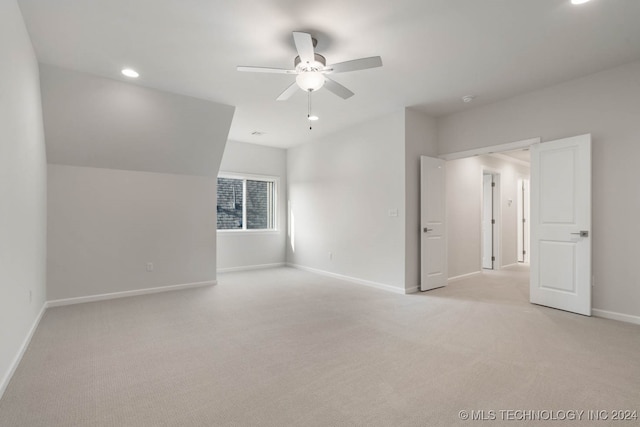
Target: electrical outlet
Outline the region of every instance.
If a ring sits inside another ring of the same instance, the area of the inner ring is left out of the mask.
[[[152,262],[148,262],[146,265],[146,271],[148,272],[152,272],[154,269],[154,264]]]

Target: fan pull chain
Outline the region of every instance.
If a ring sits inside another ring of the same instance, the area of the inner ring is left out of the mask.
[[[312,130],[312,121],[310,120],[311,114],[311,90],[308,90],[308,116],[307,116],[309,124],[309,129]]]

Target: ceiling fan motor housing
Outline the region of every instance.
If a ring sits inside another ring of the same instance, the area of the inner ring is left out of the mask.
[[[314,61],[310,63],[302,63],[299,55],[294,60],[294,68],[299,71],[320,71],[324,69],[326,65],[326,61],[325,57],[319,54],[314,53]]]

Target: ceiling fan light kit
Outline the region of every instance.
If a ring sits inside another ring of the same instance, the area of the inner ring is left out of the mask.
[[[319,89],[325,84],[325,79],[321,72],[315,71],[306,71],[298,74],[296,78],[296,82],[299,87],[303,90],[308,91],[314,91]]]
[[[238,66],[237,71],[288,74],[296,75],[296,80],[279,95],[277,101],[287,100],[296,92],[298,88],[308,93],[309,99],[308,119],[312,120],[310,99],[311,93],[323,87],[343,99],[347,99],[355,94],[350,90],[328,77],[326,74],[356,71],[382,66],[382,59],[378,56],[358,59],[330,65],[326,65],[326,58],[319,54],[315,53],[314,49],[317,44],[317,40],[312,38],[310,34],[302,32],[292,32],[298,56],[294,58],[294,69],[288,69],[244,66]]]

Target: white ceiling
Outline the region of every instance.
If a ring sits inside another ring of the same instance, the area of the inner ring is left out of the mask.
[[[399,109],[410,106],[432,115],[438,116],[470,108],[637,60],[640,56],[640,0],[594,0],[582,6],[572,6],[569,0],[257,0],[19,0],[39,61],[125,81],[119,73],[123,66],[133,67],[142,74],[135,83],[236,106],[229,139],[287,148]],[[307,98],[302,90],[286,103],[274,100],[292,81],[293,76],[236,72],[237,64],[289,68],[296,53],[290,33],[295,30],[311,32],[319,41],[316,50],[333,63],[380,54],[384,67],[332,76],[357,94],[345,101],[322,89],[313,95],[314,110],[321,118],[310,132],[306,119]],[[470,94],[478,97],[470,104],[461,103],[460,97]],[[251,136],[252,131],[266,132],[262,137]]]

